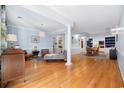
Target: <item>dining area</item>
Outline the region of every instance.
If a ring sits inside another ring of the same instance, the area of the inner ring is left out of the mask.
[[[94,56],[99,55],[99,47],[87,47],[86,50],[86,55],[89,56]]]

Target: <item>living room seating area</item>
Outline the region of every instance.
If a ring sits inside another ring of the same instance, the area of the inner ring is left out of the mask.
[[[32,51],[32,53],[28,53],[25,49],[24,51],[25,55],[25,61],[31,61],[29,60],[33,59],[37,58],[35,59],[39,58],[43,58],[43,60],[48,61],[53,60],[51,61],[56,60],[62,60],[66,61],[67,52],[64,50],[63,54],[50,53],[49,50],[50,49],[41,49],[41,51],[35,50]]]

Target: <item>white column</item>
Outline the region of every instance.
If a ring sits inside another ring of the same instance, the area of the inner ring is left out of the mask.
[[[71,25],[69,23],[67,26],[67,61],[65,65],[67,65],[67,66],[72,64],[71,59],[71,38],[72,40],[71,35]]]

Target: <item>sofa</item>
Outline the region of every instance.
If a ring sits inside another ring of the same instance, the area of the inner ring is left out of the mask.
[[[63,54],[48,54],[44,55],[44,60],[47,61],[60,60],[66,61],[67,59],[67,52],[65,51],[64,50]]]

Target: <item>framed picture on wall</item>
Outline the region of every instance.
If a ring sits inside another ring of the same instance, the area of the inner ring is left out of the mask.
[[[31,38],[31,42],[34,43],[40,43],[40,36],[34,35],[32,35]]]

